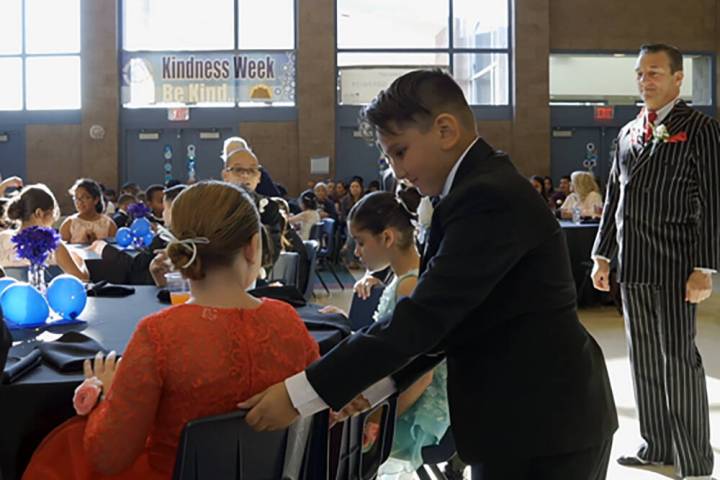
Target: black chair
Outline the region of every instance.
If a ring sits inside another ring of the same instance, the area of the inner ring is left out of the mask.
[[[226,414],[189,421],[183,430],[178,448],[173,476],[173,480],[204,480],[209,479],[244,480],[310,480],[327,476],[327,442],[323,453],[323,431],[327,432],[327,412],[322,412],[312,417],[296,421],[289,429],[273,432],[254,432],[245,421],[245,411],[236,411]],[[315,442],[311,439],[316,431],[319,435]]]
[[[356,294],[353,295],[349,313],[349,318],[352,330],[355,331],[359,330],[364,327],[373,323],[373,316],[378,306],[384,287],[376,286],[371,291],[370,295],[367,299],[363,300]]]
[[[420,480],[432,480],[432,477],[428,474],[428,470],[432,473],[437,480],[447,480],[447,476],[440,470],[438,464],[448,462],[456,453],[456,448],[451,429],[449,428],[438,445],[431,446],[427,446],[422,449],[422,456],[424,464],[415,472]]]
[[[298,274],[299,254],[294,252],[281,252],[277,260],[273,266],[268,276],[268,283],[279,281],[286,286],[299,286],[299,281]]]
[[[312,228],[316,231],[311,233],[311,238],[313,238],[313,233],[319,237],[320,247],[317,254],[318,262],[319,266],[330,271],[340,286],[343,291],[344,286],[332,265],[332,260],[335,250],[335,220],[330,218],[326,218]],[[329,289],[316,270],[317,275],[327,292],[329,293]]]
[[[314,280],[316,276],[317,258],[317,253],[319,249],[319,244],[315,239],[302,242],[305,246],[307,253],[308,268],[306,269],[307,277],[304,281],[305,289],[303,293],[304,298],[309,302],[313,294],[314,288]],[[327,287],[323,281],[323,285],[328,292]]]
[[[346,420],[342,425],[340,449],[336,461],[336,467],[332,476],[333,480],[371,480],[376,478],[379,467],[389,458],[393,444],[396,416],[397,396],[393,395],[372,410]],[[380,430],[375,444],[369,451],[363,452],[363,435],[366,422],[377,410],[381,410]]]

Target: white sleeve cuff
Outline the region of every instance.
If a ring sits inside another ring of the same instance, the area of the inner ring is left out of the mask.
[[[396,386],[391,377],[386,377],[366,389],[362,394],[365,399],[369,402],[372,407],[374,407],[396,392]]]
[[[328,406],[317,393],[308,380],[305,371],[303,371],[288,378],[284,382],[292,403],[302,417],[312,416],[316,413],[329,408]]]
[[[608,258],[604,256],[600,255],[594,255],[591,257],[593,261],[599,259],[607,261],[609,263],[611,263],[611,260]]]
[[[716,270],[708,268],[699,267],[695,267],[694,270],[696,271],[700,271],[707,274],[716,274],[717,272]]]

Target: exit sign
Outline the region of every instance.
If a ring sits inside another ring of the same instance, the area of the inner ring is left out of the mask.
[[[614,119],[614,106],[596,106],[594,110],[594,119],[597,121],[610,121]]]

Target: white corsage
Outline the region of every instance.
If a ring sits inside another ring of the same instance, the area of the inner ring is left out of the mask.
[[[269,204],[269,200],[265,198],[262,198],[259,203],[259,213],[262,214],[264,213],[265,209],[265,207]]]

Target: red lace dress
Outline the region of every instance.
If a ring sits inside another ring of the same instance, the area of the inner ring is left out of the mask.
[[[253,310],[214,308],[192,305],[181,305],[169,308],[142,320],[131,338],[106,398],[86,417],[74,417],[52,431],[35,451],[23,479],[169,479],[172,474],[177,446],[182,429],[189,420],[235,410],[237,403],[302,370],[319,356],[318,346],[293,308],[282,302],[264,298],[260,307]]]

